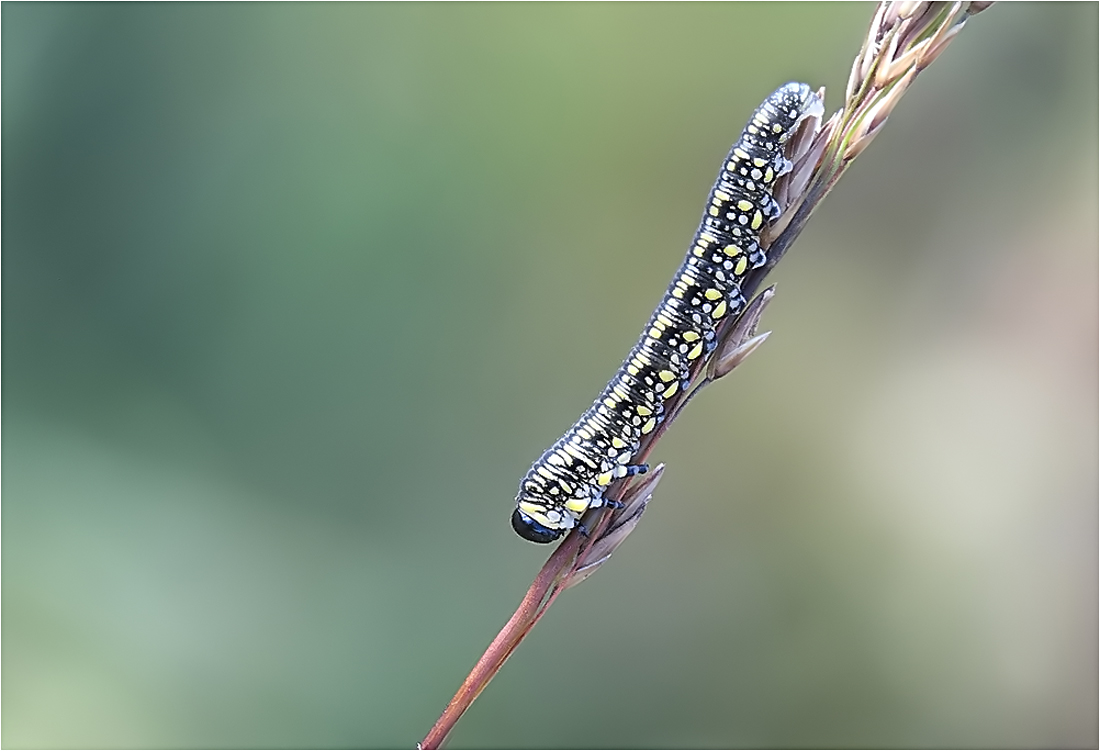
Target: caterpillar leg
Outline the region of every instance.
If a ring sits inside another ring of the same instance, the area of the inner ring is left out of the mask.
[[[624,465],[620,464],[609,470],[597,476],[596,483],[600,487],[609,485],[613,480],[640,474],[647,472],[649,467],[645,464],[635,465]]]
[[[777,177],[782,176],[790,172],[793,168],[793,163],[784,157],[782,153],[776,155],[773,168]]]

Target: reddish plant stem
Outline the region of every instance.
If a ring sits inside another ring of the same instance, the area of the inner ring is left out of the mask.
[[[578,535],[570,535],[555,550],[534,580],[516,611],[495,638],[464,681],[435,724],[419,745],[423,749],[438,749],[446,739],[451,730],[464,713],[490,681],[537,621],[548,604],[547,597],[561,577],[573,564],[583,538]]]

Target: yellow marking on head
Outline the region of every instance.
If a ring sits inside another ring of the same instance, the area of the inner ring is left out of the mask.
[[[754,205],[748,200],[743,199],[737,202],[737,208],[743,212],[747,212],[753,209]]]
[[[712,301],[720,299],[722,297],[722,293],[718,290],[713,288],[709,288],[704,293],[704,297],[707,299]]]
[[[663,397],[667,399],[673,396],[677,392],[679,384],[674,382],[662,393]]]
[[[712,312],[712,318],[718,319],[724,316],[726,312],[728,306],[724,300],[718,304]]]
[[[638,405],[636,408],[637,414],[644,416],[648,416],[652,414],[652,410],[647,407],[643,405]]]
[[[737,246],[732,244],[724,247],[723,251],[727,256],[734,257],[741,253],[743,251]]]
[[[744,274],[747,268],[748,262],[746,257],[742,256],[737,262],[734,269],[734,274],[738,276]]]
[[[641,427],[641,431],[643,434],[647,434],[653,430],[656,426],[656,422],[655,418],[651,418]]]
[[[700,342],[689,352],[687,356],[689,360],[693,360],[698,358],[702,354],[703,348],[703,344],[704,343]]]
[[[700,336],[697,332],[690,330],[683,332],[683,339],[687,342],[692,342],[696,341],[700,339]]]
[[[672,371],[665,369],[667,370],[661,370],[658,374],[658,376],[662,381],[667,382],[674,380],[676,376]]]
[[[564,504],[566,509],[576,513],[582,513],[588,509],[588,499],[569,499]]]
[[[609,485],[613,478],[613,472],[605,472],[597,476],[596,480],[598,485],[604,486]]]

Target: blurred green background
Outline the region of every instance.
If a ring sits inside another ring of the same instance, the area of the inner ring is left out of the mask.
[[[3,742],[4,746],[414,746],[514,607],[549,551],[517,538],[507,524],[519,476],[593,399],[629,348],[684,252],[721,159],[757,102],[788,79],[827,86],[835,110],[873,5],[17,4],[2,6],[3,200]],[[451,747],[1090,746],[1097,745],[1097,5],[1002,4],[976,18],[905,99],[773,275],[779,291],[764,320],[774,335],[737,375],[704,393],[656,451],[669,470],[643,525],[598,576],[561,598],[459,725]]]

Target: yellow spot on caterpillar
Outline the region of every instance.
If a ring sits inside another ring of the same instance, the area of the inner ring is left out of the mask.
[[[742,256],[738,261],[735,266],[734,271],[735,275],[739,276],[745,273],[747,268],[748,262],[746,257]]]
[[[720,299],[722,297],[722,293],[716,289],[712,288],[705,291],[704,294],[705,298],[712,301]]]
[[[593,434],[584,428],[579,428],[577,431],[578,435],[587,440],[592,440]]]
[[[782,132],[782,126],[778,123],[776,123],[772,125],[772,130],[774,133],[778,133]]]
[[[722,252],[731,257],[735,257],[743,251],[737,246],[731,244],[724,247]]]
[[[705,249],[701,246],[695,246],[693,250],[694,255],[698,257],[703,257],[705,254]]]
[[[665,326],[669,326],[673,325],[673,321],[662,313],[657,315],[657,320],[664,324]]]
[[[587,499],[570,499],[564,504],[567,509],[576,513],[581,513],[587,510],[588,506],[588,502]]]
[[[539,506],[527,501],[521,501],[518,505],[521,510],[531,516],[538,515],[544,510],[542,506]]]
[[[673,396],[677,392],[679,384],[677,383],[672,383],[663,393],[663,397],[667,399]]]
[[[724,316],[728,307],[724,300],[718,304],[712,312],[712,318],[718,319]]]
[[[704,343],[700,342],[689,352],[687,356],[689,360],[693,360],[698,358],[702,354],[703,348],[703,344]]]
[[[708,232],[704,232],[700,235],[700,239],[706,242],[715,242],[716,238]]]
[[[683,339],[687,342],[692,342],[696,341],[700,339],[700,335],[694,331],[689,330],[684,332]]]
[[[711,206],[708,210],[708,214],[713,217],[717,217],[720,213],[717,207]]]
[[[615,398],[609,397],[604,399],[603,404],[609,407],[614,408],[616,404]]]
[[[614,394],[618,396],[623,400],[627,400],[629,398],[629,394],[620,384],[616,384],[612,389]]]
[[[613,478],[613,472],[605,472],[597,476],[597,484],[603,486],[609,485]]]
[[[652,414],[652,410],[647,407],[643,405],[639,405],[636,409],[637,413],[642,416],[648,416]]]
[[[536,472],[542,476],[547,479],[553,480],[554,477],[548,470],[541,466],[537,466]]]
[[[560,455],[555,453],[550,455],[547,460],[549,463],[557,465],[562,465],[566,464],[565,459]]]
[[[674,288],[672,292],[673,296],[679,299],[683,299],[683,290],[679,288]]]
[[[749,201],[743,199],[737,202],[737,208],[742,211],[747,212],[753,209],[753,204]]]
[[[762,226],[763,220],[762,214],[759,210],[756,211],[750,224],[750,227],[754,230],[758,230]]]
[[[627,367],[627,372],[632,375],[635,376],[639,375],[640,371],[637,367],[630,363]]]
[[[755,167],[764,167],[768,162],[764,159],[759,157],[752,160]]]
[[[739,147],[733,148],[733,154],[738,157],[742,159],[748,159],[750,158],[749,154]],[[763,166],[762,164],[759,166]]]
[[[564,480],[559,478],[559,485],[565,492],[570,493],[573,491],[571,485]]]
[[[754,125],[750,125],[745,129],[751,134],[756,135],[759,131],[759,129]]]
[[[626,442],[617,436],[614,436],[611,442],[613,447],[617,449],[621,449],[627,446]]]
[[[732,161],[727,162],[726,166],[726,170],[731,172],[735,172],[738,168],[738,164],[734,161],[730,160]]]
[[[714,195],[715,199],[722,201],[727,201],[730,199],[730,195],[724,191],[720,190],[715,190]]]
[[[655,327],[651,327],[648,333],[648,335],[655,339],[660,339],[661,333],[659,329]]]
[[[663,370],[658,373],[658,376],[662,381],[667,382],[674,380],[676,376],[672,371],[668,370]]]
[[[771,183],[775,177],[773,171],[770,166],[764,173],[763,181],[766,183]]]
[[[641,431],[643,434],[647,434],[653,430],[656,426],[656,422],[655,418],[651,418],[641,427]]]

